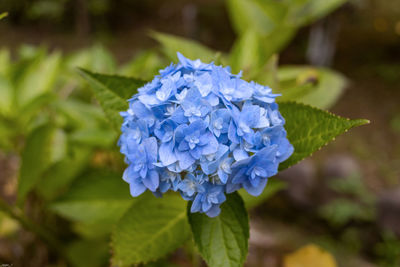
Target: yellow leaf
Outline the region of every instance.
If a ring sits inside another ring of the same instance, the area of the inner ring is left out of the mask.
[[[284,262],[283,266],[286,267],[337,267],[336,261],[332,255],[328,252],[315,245],[311,244],[303,247],[292,253],[285,256],[284,258]]]

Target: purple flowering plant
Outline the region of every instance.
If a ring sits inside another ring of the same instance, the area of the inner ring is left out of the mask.
[[[178,52],[179,64],[171,64],[150,82],[139,88],[137,93],[129,100],[129,110],[120,113],[123,118],[122,131],[118,144],[128,166],[123,175],[123,179],[129,183],[131,195],[135,197],[148,190],[158,197],[170,190],[179,192],[184,199],[193,202],[189,211],[204,213],[211,217],[219,216],[220,206],[226,199],[226,195],[242,188],[255,197],[263,192],[269,178],[277,173],[279,164],[287,159],[295,151],[287,138],[284,126],[285,122],[278,109],[278,105],[275,100],[278,95],[273,93],[269,87],[241,79],[241,74],[232,74],[229,68],[201,62],[199,59],[191,61]]]

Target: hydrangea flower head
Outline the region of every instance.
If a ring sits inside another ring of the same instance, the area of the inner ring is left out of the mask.
[[[231,73],[229,68],[203,63],[199,60],[192,61],[178,53],[179,63],[170,65],[150,82],[138,89],[138,93],[129,100],[129,110],[120,113],[124,120],[119,145],[128,165],[122,178],[129,183],[132,196],[137,196],[148,190],[159,196],[170,190],[179,192],[184,199],[192,201],[191,212],[202,212],[213,218],[220,213],[220,206],[226,199],[226,195],[243,188],[250,194],[256,196],[261,194],[269,178],[277,173],[279,164],[287,159],[293,152],[293,147],[288,141],[284,127],[285,120],[279,112],[275,99],[278,95],[272,94],[271,88],[252,82],[248,82]]]

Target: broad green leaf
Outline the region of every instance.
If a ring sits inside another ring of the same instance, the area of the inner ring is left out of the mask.
[[[285,20],[290,6],[286,5],[288,4],[283,1],[269,0],[250,0],[253,1],[260,8],[267,17],[277,25],[283,24]]]
[[[135,200],[129,195],[129,185],[122,180],[121,175],[107,170],[97,171],[83,175],[72,184],[69,191],[49,207],[62,216],[74,221],[86,223],[93,223],[103,225],[110,227],[117,221],[132,204]]]
[[[260,66],[264,63],[263,51],[260,46],[260,41],[259,37],[257,33],[251,30],[249,30],[243,34],[235,43],[232,49],[230,60],[230,66],[232,67],[232,71],[235,72],[243,71],[244,77],[248,77],[250,73],[254,73],[258,71]]]
[[[35,58],[24,73],[24,75],[18,79],[16,87],[17,91],[17,97],[19,108],[31,103],[36,98],[47,92],[51,91],[56,81],[57,77],[59,73],[59,68],[61,61],[61,53],[56,52],[47,57],[43,56],[39,56]]]
[[[281,102],[279,105],[279,110],[286,121],[285,128],[287,132],[287,136],[290,142],[294,147],[294,152],[291,157],[279,166],[280,171],[290,166],[295,164],[319,149],[331,141],[337,136],[345,132],[354,127],[369,123],[369,121],[364,119],[358,119],[352,120],[340,117],[333,114],[304,104],[292,102]]]
[[[186,214],[186,202],[177,194],[167,194],[160,198],[156,198],[148,192],[136,201],[120,220],[114,229],[112,235],[113,264],[117,266],[130,266],[135,264],[144,263],[158,259],[173,251],[183,244],[184,241],[188,239],[190,232]]]
[[[7,49],[0,49],[0,75],[6,75],[9,70],[10,62],[11,64],[11,58],[10,51]]]
[[[342,5],[348,1],[346,0],[326,0],[322,1],[318,0],[287,0],[288,4],[290,8],[288,16],[288,23],[294,25],[303,26],[311,23],[325,16]]]
[[[121,111],[128,110],[128,104],[127,99],[133,96],[137,92],[137,88],[141,87],[145,83],[143,81],[131,78],[113,75],[108,75],[93,73],[83,69],[79,69],[82,75],[89,83],[93,89],[95,95],[103,110],[115,129],[119,131],[123,120],[119,113]]]
[[[12,84],[6,76],[2,74],[0,74],[0,116],[4,116],[6,117],[11,113],[13,112],[13,102],[14,92]]]
[[[268,59],[274,54],[281,52],[289,43],[293,38],[295,35],[297,29],[294,27],[286,25],[282,24],[284,25],[279,25],[272,31],[267,35],[262,37],[261,42],[262,49],[264,50],[264,56],[267,60]]]
[[[343,92],[347,84],[347,79],[339,73],[325,68],[317,68],[306,66],[283,66],[278,69],[278,78],[280,82],[280,89],[279,93],[282,93],[282,101],[295,101],[311,105],[318,108],[327,109],[334,105]]]
[[[243,34],[250,29],[264,36],[270,33],[274,29],[275,25],[274,21],[265,13],[255,1],[251,0],[227,0],[227,4],[230,17],[233,26],[237,34]]]
[[[62,130],[58,129],[51,125],[45,125],[37,128],[28,136],[22,155],[22,163],[21,165],[18,183],[18,198],[19,202],[23,201],[26,195],[36,184],[40,179],[44,172],[48,168],[53,164],[61,160],[65,156],[66,150],[66,140],[64,132]]]
[[[68,127],[75,128],[94,128],[99,127],[100,124],[108,127],[107,121],[100,107],[84,102],[71,99],[67,100],[61,100],[55,101],[53,106],[57,111],[60,115],[61,114],[66,117]]]
[[[239,37],[248,31],[253,31],[259,35],[259,44],[263,55],[264,61],[268,60],[272,55],[281,51],[289,42],[293,38],[298,26],[287,23],[287,15],[291,5],[281,1],[271,0],[227,0],[228,10],[234,27]]]
[[[71,147],[67,156],[62,160],[54,164],[49,168],[45,171],[40,180],[37,184],[35,189],[44,199],[48,200],[53,199],[63,193],[73,180],[82,172],[89,162],[92,153],[87,147],[81,146]]]
[[[264,190],[260,195],[256,197],[249,194],[243,189],[242,189],[238,191],[244,202],[247,209],[250,209],[255,207],[261,204],[267,200],[278,192],[286,188],[287,187],[287,183],[281,180],[271,177],[273,178],[269,178],[267,185]]]
[[[87,128],[83,128],[85,129],[80,129],[73,132],[70,136],[70,141],[75,144],[103,148],[110,148],[115,142],[117,138],[116,132],[105,129]]]
[[[275,90],[279,89],[278,76],[277,77],[278,61],[278,55],[276,54],[269,58],[269,59],[261,68],[259,72],[254,75],[250,80],[253,80],[261,84],[266,85]]]
[[[168,58],[175,61],[176,59],[177,52],[179,52],[189,59],[200,59],[204,62],[210,62],[216,59],[217,52],[210,49],[196,41],[172,35],[161,33],[155,32],[151,32],[151,36],[160,43],[161,43],[163,47],[163,51]]]
[[[152,80],[155,75],[158,75],[158,71],[169,63],[163,61],[159,55],[155,52],[150,50],[151,51],[144,51],[135,56],[135,58],[126,64],[120,69],[120,73],[124,75],[140,78],[147,80]]]
[[[237,193],[227,194],[227,200],[221,206],[221,212],[219,216],[211,218],[204,214],[198,213],[191,213],[188,206],[188,215],[195,243],[198,248],[200,253],[209,266],[218,267],[224,267],[243,266],[248,252],[249,225],[247,212],[242,199]]]
[[[65,65],[67,69],[71,72],[77,68],[89,69],[95,72],[111,73],[115,72],[116,68],[116,63],[114,58],[112,54],[105,48],[101,45],[95,45],[87,49],[81,50],[68,56],[65,60]]]
[[[107,266],[109,258],[109,248],[107,243],[107,239],[97,239],[91,240],[78,240],[71,243],[67,245],[66,251],[66,255],[68,259],[72,266],[79,267],[85,266],[86,267],[96,267]]]

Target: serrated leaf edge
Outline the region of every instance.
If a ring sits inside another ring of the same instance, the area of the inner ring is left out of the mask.
[[[349,131],[350,129],[370,123],[370,120],[366,119],[351,119],[339,116],[329,111],[317,108],[300,102],[294,101],[283,101],[278,103],[278,105],[281,104],[295,104],[303,106],[319,112],[323,112],[338,119],[342,119],[348,121],[352,121],[355,123],[349,128],[344,130],[341,134],[337,135],[330,139],[324,144],[315,150],[309,155],[295,162],[291,165],[283,169],[279,169],[279,172],[288,169],[307,158],[312,156],[315,152],[319,151],[325,146],[336,139],[336,137]],[[289,158],[287,160],[291,158],[289,156]]]

